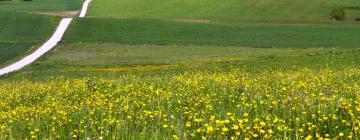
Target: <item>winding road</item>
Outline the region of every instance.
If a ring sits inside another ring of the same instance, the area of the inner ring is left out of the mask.
[[[61,41],[62,38],[65,32],[69,26],[73,18],[63,18],[60,22],[56,30],[49,40],[47,41],[39,48],[34,52],[20,60],[10,65],[0,69],[0,77],[9,73],[19,70],[32,63],[38,59],[57,45],[59,41]],[[83,6],[81,12],[79,16],[80,18],[85,17],[89,4],[92,1],[90,0],[86,0],[83,4]]]

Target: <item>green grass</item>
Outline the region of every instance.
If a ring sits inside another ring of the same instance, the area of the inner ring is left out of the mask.
[[[224,70],[234,68],[243,68],[245,65],[247,70],[255,73],[260,72],[265,69],[270,70],[288,70],[294,67],[308,67],[314,69],[321,69],[325,68],[336,69],[343,69],[349,67],[357,67],[360,62],[360,53],[359,49],[349,48],[310,48],[306,49],[294,48],[262,48],[240,47],[199,46],[178,46],[136,45],[102,44],[89,44],[75,43],[73,44],[64,44],[55,49],[35,63],[21,71],[3,78],[5,80],[23,80],[23,78],[29,79],[35,81],[46,81],[60,76],[68,78],[96,77],[111,78],[130,73],[136,73],[142,75],[160,75],[164,72],[169,73],[176,73],[191,69],[199,69],[209,71],[216,70],[220,68]],[[100,69],[110,69],[108,70],[98,70]]]
[[[79,10],[79,6],[80,8],[82,4],[82,0],[37,0],[27,1],[17,0],[14,0],[10,1],[0,1],[0,10],[11,11],[23,11],[21,12],[28,11],[66,11]]]
[[[221,0],[223,1],[215,0],[154,0],[150,1],[146,0],[97,0],[90,6],[89,16],[116,17],[145,18],[154,18],[177,19],[181,18],[190,19],[200,19],[223,20],[236,20],[275,21],[273,20],[282,21],[318,21],[329,20],[329,15],[332,9],[339,7],[360,7],[360,2],[357,0]],[[354,11],[348,11],[348,15],[355,16],[351,14]],[[349,17],[349,19],[353,19],[355,17]]]
[[[73,10],[78,10],[81,5],[82,0],[37,0],[29,1],[15,0],[10,1],[0,1],[0,66],[3,66],[11,61],[24,55],[34,46],[39,46],[48,39],[57,26],[59,19],[58,17],[54,17],[42,15],[35,14],[36,12],[53,11],[51,12]]]
[[[43,16],[39,15],[22,13],[12,12],[0,12],[0,66],[9,61],[21,55],[25,54],[25,52],[35,45],[39,45],[47,39],[48,39],[57,25],[56,25],[59,19],[55,17]]]
[[[353,67],[348,69],[338,70],[329,69],[315,70],[307,68],[296,68],[287,71],[262,69],[259,73],[250,72],[242,68],[225,69],[221,67],[214,71],[194,69],[179,73],[171,71],[155,75],[144,74],[142,75],[130,73],[109,78],[59,78],[44,82],[23,81],[19,82],[0,82],[0,98],[2,102],[0,109],[4,115],[1,117],[2,127],[0,135],[1,139],[74,139],[126,139],[147,140],[170,139],[201,139],[205,137],[212,140],[223,140],[232,138],[239,139],[303,139],[315,136],[338,139],[359,139],[359,108],[359,91],[360,69]]]
[[[31,14],[11,12],[0,12],[0,42],[41,42],[49,38],[49,36],[54,30],[58,23],[59,19],[59,18],[54,17]]]
[[[86,19],[79,19],[73,22],[64,39],[65,42],[103,43],[136,44],[175,45],[206,45],[256,47],[272,47],[295,48],[315,48],[324,47],[328,48],[335,47],[344,48],[359,47],[360,41],[357,36],[360,34],[360,26],[356,25],[340,25],[336,24],[332,25],[310,24],[297,24],[293,25],[281,24],[228,24],[230,25],[218,24],[188,23],[159,20],[129,19],[114,19],[92,18]]]
[[[0,66],[4,66],[1,64],[4,64],[10,60],[11,60],[19,56],[19,55],[24,53],[29,50],[32,45],[32,43],[1,43],[0,41]]]
[[[227,0],[223,1],[207,0],[198,1],[192,0],[151,1],[137,0],[95,0],[90,11],[90,15],[109,17],[130,17],[130,19],[110,18],[95,18],[75,19],[60,45],[32,64],[19,71],[0,78],[0,94],[3,102],[0,111],[3,115],[0,131],[0,139],[52,138],[61,139],[110,139],[169,139],[177,137],[184,139],[200,139],[203,135],[210,139],[229,139],[231,135],[240,134],[239,139],[249,138],[260,139],[272,134],[272,139],[280,138],[303,139],[309,135],[343,139],[351,137],[357,139],[359,119],[357,117],[360,108],[358,94],[360,52],[359,41],[360,25],[323,22],[306,24],[301,20],[312,21],[328,20],[327,14],[333,7],[355,5],[360,2],[351,0],[267,0]],[[0,65],[20,56],[32,46],[42,41],[52,30],[57,18],[27,14],[19,16],[15,13],[3,14],[2,12],[0,18],[0,41]],[[201,23],[189,23],[168,21],[175,18],[209,18],[211,24]],[[32,5],[29,10],[48,10]],[[217,127],[213,133],[209,133],[209,125]],[[54,9],[72,9],[65,6],[60,6]],[[242,132],[234,128],[240,123]],[[286,24],[273,23],[286,20]],[[260,20],[266,20],[270,22],[256,23]],[[357,11],[350,16],[357,17]]]
[[[342,139],[351,135],[353,139],[357,139],[359,121],[356,116],[360,107],[358,101],[360,51],[359,43],[360,25],[323,22],[305,24],[302,20],[314,21],[327,19],[326,13],[335,6],[355,5],[356,1],[318,0],[272,0],[264,1],[258,0],[222,1],[206,0],[202,1],[186,0],[159,1],[95,0],[89,14],[93,16],[118,17],[127,15],[131,19],[111,18],[95,18],[75,19],[60,45],[29,66],[19,71],[0,78],[0,92],[3,102],[1,111],[5,115],[3,127],[0,127],[0,138],[16,139],[36,138],[79,139],[85,138],[96,139],[169,139],[175,135],[183,139],[199,139],[205,135],[212,139],[228,139],[237,131],[233,124],[245,124],[246,131],[242,131],[239,139],[249,137],[253,139],[267,137],[264,133],[273,134],[273,139],[288,137],[301,140],[310,135],[316,135]],[[50,31],[37,26],[49,25],[58,19],[32,15],[27,16],[2,15],[0,30],[0,64],[19,56],[30,46],[39,42]],[[168,21],[175,18],[211,18],[210,23],[189,23]],[[239,22],[241,20],[267,20],[271,23]],[[207,125],[216,125],[215,134],[209,134]],[[272,22],[286,20],[288,24]],[[245,2],[240,7],[236,7],[239,2]],[[249,122],[240,119],[249,117]],[[357,16],[356,12],[352,12],[352,16]],[[190,127],[187,122],[194,122]],[[211,119],[213,114],[217,120]],[[237,16],[237,12],[244,13]],[[153,114],[147,113],[154,110]],[[202,118],[200,123],[197,118]]]
[[[85,67],[123,66],[146,65],[155,65],[170,64],[205,61],[220,60],[225,60],[229,58],[244,59],[267,56],[286,56],[290,53],[293,54],[311,52],[322,52],[330,50],[340,50],[338,49],[289,49],[267,48],[230,47],[208,46],[181,46],[137,45],[104,44],[90,44],[75,43],[71,44],[65,44],[60,46],[54,50],[44,63],[48,64],[67,65]]]

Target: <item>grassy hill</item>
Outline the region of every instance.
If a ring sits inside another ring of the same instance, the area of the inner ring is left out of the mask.
[[[50,16],[42,14],[39,14],[39,12],[54,12],[63,11],[74,10],[78,10],[81,4],[81,0],[37,0],[29,1],[14,0],[10,1],[0,1],[0,66],[4,66],[6,62],[20,57],[30,50],[32,47],[36,47],[40,46],[43,42],[47,40],[55,29],[60,19],[59,17]]]
[[[24,54],[28,50],[35,45],[39,45],[49,37],[53,31],[59,19],[55,17],[44,16],[40,15],[23,13],[11,12],[0,12],[0,55],[0,66],[6,62]]]
[[[105,67],[130,67],[138,65],[173,65],[179,63],[188,63],[202,61],[225,60],[234,58],[235,60],[245,57],[251,59],[246,62],[237,62],[233,65],[252,65],[254,70],[265,64],[270,67],[289,68],[293,65],[323,67],[331,66],[336,67],[353,66],[357,59],[351,52],[356,50],[360,43],[357,36],[360,31],[360,27],[357,23],[341,22],[332,22],[328,19],[329,13],[333,8],[342,7],[358,7],[359,1],[347,0],[343,1],[333,0],[326,1],[322,0],[311,1],[303,0],[254,1],[246,0],[236,1],[232,0],[220,1],[209,0],[199,1],[188,0],[180,1],[176,0],[168,1],[147,1],[139,0],[135,1],[121,0],[117,1],[109,0],[92,1],[87,18],[75,19],[66,33],[61,46],[53,51],[32,67],[11,78],[16,78],[32,76],[36,79],[37,75],[71,75],[68,77],[91,76],[95,73],[68,71],[77,68],[91,69]],[[324,51],[324,56],[307,58],[320,53],[319,49]],[[301,53],[294,56],[289,51]],[[278,62],[272,59],[264,60],[261,59],[278,58]],[[330,59],[332,63],[321,63]],[[223,64],[219,64],[220,68],[228,63]],[[335,52],[342,54],[333,56]],[[355,17],[357,12],[352,12]],[[188,17],[194,20],[187,20]],[[195,20],[199,18],[205,20]],[[297,8],[302,10],[293,10]],[[100,72],[104,74],[109,72]]]
[[[306,24],[295,25],[277,24],[258,24],[254,23],[250,24],[215,24],[193,23],[188,23],[160,20],[138,19],[114,19],[92,18],[86,19],[78,19],[72,24],[64,39],[64,42],[105,43],[134,44],[165,45],[203,45],[257,47],[268,47],[297,48],[315,48],[324,47],[328,48],[337,47],[343,48],[358,47],[360,43],[357,35],[360,34],[360,26],[356,25],[342,25],[336,24],[332,25]]]
[[[35,0],[29,1],[17,0],[14,0],[10,1],[0,1],[0,10],[3,11],[10,11],[14,12],[19,11],[25,12],[23,11],[43,11],[41,12],[48,11],[75,11],[79,9],[79,8],[82,4],[82,0]]]
[[[318,21],[329,20],[330,13],[333,9],[341,7],[360,7],[360,2],[357,0],[221,0],[223,1],[215,0],[150,0],[152,1],[144,0],[97,0],[91,5],[89,13],[90,16],[113,17],[145,18],[177,19],[199,19],[222,20],[238,20],[247,21],[251,20],[260,21]],[[354,16],[359,16],[360,11],[352,10],[348,10],[349,19],[354,19]]]
[[[348,0],[188,0],[95,0],[91,4],[89,17],[75,19],[59,45],[37,61],[22,70],[0,78],[0,139],[169,139],[300,139],[360,139],[360,68],[359,23],[349,21],[360,15],[358,9],[359,1]],[[0,45],[4,51],[0,50],[0,59],[10,59],[9,53],[17,54],[26,51],[27,42],[41,40],[48,30],[37,27],[47,25],[58,18],[30,15],[26,18],[2,14],[3,19],[10,22],[0,23],[0,39],[4,40]],[[330,21],[329,14],[335,8],[344,8],[347,15],[347,21]],[[57,10],[72,9],[72,4],[67,6],[63,3],[58,5]],[[35,9],[47,10],[45,5],[33,5]],[[55,1],[38,0],[48,4]]]

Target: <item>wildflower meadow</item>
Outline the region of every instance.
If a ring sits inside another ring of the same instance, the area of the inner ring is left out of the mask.
[[[74,79],[59,78],[46,82],[31,82],[25,80],[21,82],[1,82],[0,89],[0,139],[316,139],[359,139],[360,125],[360,104],[358,96],[360,91],[360,69],[352,68],[341,70],[333,70],[329,69],[315,70],[304,68],[284,71],[276,70],[268,70],[257,73],[249,72],[240,68],[235,68],[228,70],[207,71],[203,70],[190,70],[179,73],[165,73],[161,75],[146,77],[133,74],[127,74],[115,79],[90,78]]]

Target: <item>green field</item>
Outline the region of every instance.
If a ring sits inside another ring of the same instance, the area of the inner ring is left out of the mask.
[[[134,1],[130,0],[99,0],[94,2],[90,8],[89,16],[114,17],[145,18],[177,19],[208,19],[210,20],[251,21],[320,21],[329,20],[330,13],[334,8],[343,7],[360,7],[360,2],[356,0],[225,0],[221,1],[215,0],[203,0],[199,1],[189,0],[154,0],[150,1],[146,0],[138,0]],[[349,10],[348,13],[350,20],[355,18],[354,12],[359,16],[360,11],[354,10]]]
[[[0,1],[0,66],[2,66],[20,58],[24,55],[30,53],[32,48],[37,48],[48,39],[55,29],[61,18],[53,16],[49,16],[39,13],[42,12],[53,12],[73,10],[78,10],[81,4],[81,0],[35,0],[30,2],[28,1],[12,0],[14,1]]]
[[[0,43],[0,51],[3,52],[0,56],[0,64],[5,64],[10,60],[11,60],[17,57],[22,54],[23,54],[30,49],[29,46],[32,46],[33,43]],[[0,65],[1,66],[3,65]]]
[[[29,67],[15,74],[12,74],[4,78],[4,80],[20,80],[25,78],[35,81],[47,81],[59,77],[75,78],[90,77],[99,77],[112,79],[113,78],[128,74],[151,75],[160,75],[164,73],[180,73],[184,71],[196,69],[210,71],[216,70],[220,68],[224,70],[235,68],[244,68],[250,72],[257,73],[264,69],[271,70],[287,70],[306,67],[316,70],[327,68],[335,69],[344,69],[348,67],[357,67],[360,62],[359,52],[359,48],[308,48],[304,49],[300,48],[259,48],[232,46],[225,47],[217,46],[186,46],[132,45],[104,44],[72,43],[70,44],[63,44],[41,59]]]
[[[82,1],[80,0],[32,0],[31,2],[27,1],[17,0],[13,0],[11,1],[0,1],[0,10],[3,11],[22,12],[29,12],[29,11],[33,12],[58,11],[75,11],[79,10],[80,5],[81,7]]]
[[[0,107],[4,116],[1,121],[8,121],[2,125],[6,128],[0,130],[0,137],[17,139],[28,138],[35,138],[42,139],[55,137],[59,139],[64,139],[69,137],[82,139],[87,137],[109,139],[161,139],[165,138],[184,139],[199,139],[205,137],[209,139],[225,139],[229,137],[244,138],[292,138],[305,139],[306,137],[351,138],[357,139],[359,131],[350,131],[358,125],[349,122],[360,121],[350,116],[347,112],[354,112],[354,116],[358,116],[358,85],[360,74],[358,66],[360,62],[360,48],[310,48],[306,49],[292,48],[261,48],[239,47],[199,46],[176,46],[97,44],[72,43],[74,44],[63,44],[37,62],[23,70],[5,77],[0,85],[0,97],[4,103]],[[250,127],[260,124],[262,129]],[[356,104],[354,108],[347,107],[352,104]],[[310,122],[311,130],[307,129]],[[328,126],[337,129],[327,129]]]
[[[33,14],[22,14],[14,12],[1,12],[1,17],[0,36],[0,41],[5,42],[36,42],[41,43],[50,36],[56,26],[59,19],[55,17],[44,16]]]
[[[14,12],[0,12],[0,44],[0,66],[1,66],[8,61],[25,54],[28,50],[34,46],[40,46],[51,34],[56,26],[57,22],[59,21],[58,18],[24,13],[22,14]]]
[[[142,140],[175,139],[215,140],[236,139],[303,139],[307,140],[320,139],[360,139],[360,23],[352,20],[360,16],[360,1],[355,0],[168,0],[93,0],[86,18],[74,19],[59,45],[35,62],[21,70],[0,78],[0,139],[138,139]],[[13,0],[0,3],[0,66],[20,57],[34,49],[50,35],[60,18],[42,15],[51,12],[78,10],[81,0],[35,0],[28,2]],[[346,13],[346,21],[332,21],[329,17],[331,11],[342,7]]]
[[[267,47],[300,48],[323,47],[329,48],[336,47],[358,47],[360,43],[358,36],[360,33],[360,26],[356,25],[340,25],[336,24],[332,25],[304,24],[295,25],[279,24],[216,24],[190,23],[156,20],[132,19],[113,19],[90,18],[86,19],[80,19],[74,22],[67,33],[64,40],[66,42],[104,43],[135,44],[173,45],[207,45],[230,46],[255,47]],[[87,30],[95,27],[97,30]]]

